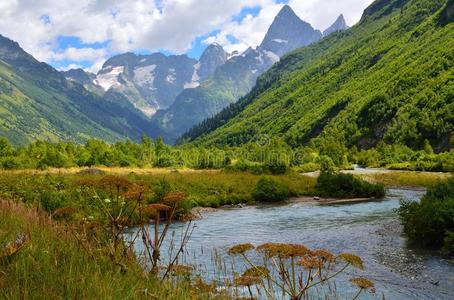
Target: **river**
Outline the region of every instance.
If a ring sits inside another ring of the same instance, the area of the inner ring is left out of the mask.
[[[223,209],[204,214],[203,218],[195,222],[196,227],[187,248],[186,263],[197,265],[206,279],[213,279],[220,274],[214,271],[213,254],[215,250],[222,255],[228,247],[241,243],[252,243],[256,245],[267,242],[303,243],[311,249],[322,248],[328,249],[334,253],[349,252],[359,255],[365,263],[365,270],[338,278],[341,284],[337,286],[340,299],[351,299],[356,290],[349,285],[346,276],[355,275],[365,276],[375,282],[376,294],[364,293],[359,299],[404,299],[454,299],[454,263],[430,252],[415,251],[406,247],[395,209],[399,207],[399,199],[417,201],[423,196],[424,191],[400,189],[388,189],[386,198],[380,201],[326,205],[317,205],[296,201],[289,201],[281,205],[263,205],[241,208]],[[177,237],[184,227],[184,223],[174,223],[172,228]],[[136,243],[136,251],[141,252],[141,245]],[[229,261],[229,257],[224,254],[223,259]]]

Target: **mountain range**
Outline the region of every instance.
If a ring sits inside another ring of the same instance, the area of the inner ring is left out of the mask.
[[[38,139],[55,141],[68,140],[83,142],[90,138],[98,138],[111,142],[123,139],[139,140],[143,135],[164,137],[166,141],[208,146],[239,146],[252,142],[259,137],[279,137],[292,147],[325,141],[350,147],[369,148],[384,142],[405,144],[413,148],[421,148],[428,140],[436,152],[451,149],[454,144],[454,55],[453,0],[376,0],[365,10],[359,23],[349,29],[342,15],[322,33],[300,19],[288,6],[284,6],[274,20],[261,44],[242,53],[227,53],[219,44],[210,45],[198,60],[182,55],[164,55],[160,53],[145,55],[126,53],[109,58],[96,75],[80,69],[61,72],[35,59],[9,38],[0,36],[0,136],[7,136],[14,144],[24,144]]]
[[[130,103],[127,98],[121,96],[109,99],[101,97],[85,88],[79,83],[66,79],[64,75],[47,64],[38,61],[26,52],[15,42],[0,35],[0,136],[7,136],[14,144],[25,144],[38,139],[51,141],[70,140],[78,142],[83,142],[90,138],[95,137],[112,142],[120,139],[129,138],[139,140],[143,134],[150,135],[150,121]],[[77,78],[86,76],[84,72],[73,71],[68,73]],[[89,84],[91,78],[85,78]]]
[[[237,146],[252,142],[258,137],[280,137],[293,147],[311,143],[329,141],[333,145],[345,145],[349,147],[368,148],[378,145],[382,142],[404,144],[415,149],[421,149],[427,140],[436,151],[444,151],[454,147],[454,1],[438,0],[377,0],[365,10],[360,22],[349,30],[329,36],[319,42],[297,50],[286,56],[260,77],[254,89],[239,101],[190,130],[180,141],[207,146]]]
[[[172,143],[180,136],[195,125],[214,115],[249,92],[255,84],[258,77],[266,71],[284,55],[295,49],[306,46],[319,40],[323,37],[321,32],[299,18],[290,7],[286,5],[281,10],[272,23],[260,46],[254,49],[250,48],[240,55],[233,57],[217,68],[213,75],[205,82],[195,89],[187,89],[182,92],[168,109],[159,111],[152,119],[152,131],[157,135],[163,136],[167,142]],[[336,30],[341,30],[339,25]]]
[[[297,48],[308,45],[321,39],[323,35],[319,30],[315,30],[310,24],[301,20],[288,5],[285,5],[274,20],[260,46],[255,49],[249,48],[245,52],[228,54],[218,43],[208,46],[198,61],[185,55],[175,56],[166,56],[160,53],[149,55],[136,55],[132,53],[121,54],[106,61],[99,73],[74,76],[82,70],[71,70],[64,73],[68,80],[76,80],[88,89],[101,95],[122,94],[138,109],[151,118],[151,131],[153,137],[161,136],[170,144],[193,126],[214,115],[230,104],[235,102],[252,89],[258,77],[266,71],[285,54]],[[326,35],[349,28],[341,14],[332,26],[325,31]]]

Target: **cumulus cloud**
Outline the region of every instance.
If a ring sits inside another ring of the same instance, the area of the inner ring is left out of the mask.
[[[331,25],[340,14],[343,14],[349,26],[356,24],[359,20],[365,8],[375,0],[296,0],[290,0],[289,4],[301,18],[310,23],[316,28],[323,31]]]
[[[228,51],[243,50],[250,46],[254,47],[260,43],[274,17],[282,6],[275,0],[226,0],[220,1],[206,0],[60,0],[0,0],[0,33],[19,42],[23,48],[41,61],[52,62],[67,62],[66,66],[72,64],[77,65],[88,61],[90,70],[94,71],[101,66],[105,58],[114,53],[145,50],[152,51],[163,49],[178,54],[184,53],[191,48],[194,40],[216,30],[219,33],[206,39],[206,43],[215,41],[226,47]],[[339,13],[343,13],[350,24],[358,20],[362,10],[373,0],[289,0],[289,3],[302,18],[312,23],[317,28],[322,29],[332,23]],[[57,39],[63,36],[77,37],[81,44],[77,47],[70,45],[61,49]],[[256,15],[246,15],[238,21],[233,21],[232,17],[238,14],[246,7],[261,7],[260,12]],[[98,50],[89,45],[103,42],[106,46]]]
[[[81,48],[68,47],[64,51],[51,54],[53,59],[58,61],[66,59],[73,61],[93,61],[98,59],[107,55],[107,49]]]

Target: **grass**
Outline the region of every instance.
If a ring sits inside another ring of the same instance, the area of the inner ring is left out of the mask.
[[[46,216],[38,212],[33,208],[28,208],[23,205],[4,201],[0,201],[0,247],[15,239],[17,234],[24,233],[29,236],[29,240],[23,249],[7,260],[0,260],[0,299],[156,299],[202,299],[207,298],[201,293],[196,293],[185,283],[177,284],[161,283],[152,277],[144,273],[133,256],[126,265],[126,271],[115,264],[103,253],[103,249],[96,249],[92,251],[85,250],[75,238],[72,229],[66,225],[54,223]]]
[[[365,174],[359,175],[364,179],[371,182],[376,183],[384,184],[385,186],[402,187],[421,187],[426,188],[440,181],[452,176],[448,173],[440,173],[424,172],[402,171],[397,171],[395,172],[389,172],[377,173]]]
[[[171,191],[183,192],[187,194],[187,198],[182,207],[185,212],[196,206],[209,207],[217,207],[225,205],[253,202],[253,190],[259,180],[264,176],[245,173],[214,171],[194,171],[162,172],[156,171],[146,174],[141,174],[135,171],[129,171],[134,169],[130,169],[119,176],[133,182],[139,182],[150,187],[153,194],[147,200],[152,201],[164,193]],[[73,216],[74,221],[91,216],[97,217],[96,212],[98,208],[93,198],[93,192],[89,193],[81,186],[81,182],[94,182],[102,180],[107,174],[98,175],[71,173],[39,173],[27,172],[19,173],[13,172],[0,172],[0,196],[6,199],[14,199],[39,206],[51,214],[61,208],[70,208],[76,212]],[[288,187],[289,196],[300,196],[314,194],[315,179],[292,173],[274,176],[267,176]],[[98,195],[107,198],[112,196],[105,192]],[[114,169],[113,174],[119,174],[117,169]]]

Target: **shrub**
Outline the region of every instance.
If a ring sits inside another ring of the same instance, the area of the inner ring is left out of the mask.
[[[263,177],[259,179],[253,192],[253,196],[254,200],[259,201],[268,202],[281,201],[289,198],[290,194],[289,188],[286,185],[271,178]]]
[[[235,163],[226,167],[225,170],[236,172],[249,172],[253,174],[260,174],[267,173],[267,167],[262,164],[257,163],[248,161],[249,160],[240,159]]]
[[[426,248],[440,249],[442,247],[451,254],[454,254],[454,250],[452,244],[454,237],[452,232],[454,231],[454,177],[448,180],[440,182],[428,188],[426,195],[422,199],[420,203],[412,201],[402,201],[399,210],[399,214],[404,226],[404,230],[409,240],[410,244],[421,247]]]
[[[287,164],[284,162],[280,160],[274,160],[272,161],[271,161],[266,164],[266,168],[273,174],[284,174],[287,172],[288,168]]]
[[[369,183],[350,174],[323,172],[318,178],[316,188],[320,195],[326,197],[345,198],[368,197],[382,198],[385,194],[385,190],[383,185],[373,184]]]

